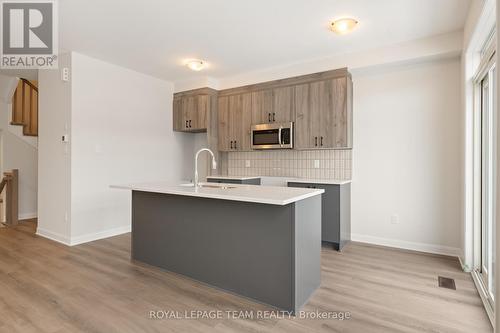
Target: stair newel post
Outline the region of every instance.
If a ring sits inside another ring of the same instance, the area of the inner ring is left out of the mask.
[[[5,207],[6,213],[6,224],[12,226],[18,225],[18,198],[19,174],[17,168],[11,171],[13,172],[5,173],[6,185],[6,209]]]

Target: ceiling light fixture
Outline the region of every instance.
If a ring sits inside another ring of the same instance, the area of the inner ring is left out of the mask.
[[[359,22],[355,19],[351,18],[343,18],[333,21],[331,24],[331,30],[338,34],[346,34],[354,30],[356,26],[357,26]]]
[[[204,61],[196,59],[191,59],[186,61],[186,66],[190,69],[194,71],[200,71],[205,68],[206,64]]]

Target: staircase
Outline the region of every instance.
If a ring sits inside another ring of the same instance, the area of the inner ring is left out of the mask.
[[[38,136],[38,82],[33,80],[32,81],[20,78],[16,89],[12,99],[12,116],[11,125],[22,126],[24,136]]]

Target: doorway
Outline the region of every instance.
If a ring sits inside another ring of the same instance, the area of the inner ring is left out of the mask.
[[[491,316],[495,303],[495,267],[496,263],[495,252],[496,242],[495,233],[497,158],[496,154],[497,148],[497,90],[495,46],[492,42],[482,54],[482,61],[475,79],[475,96],[476,104],[475,111],[476,115],[475,156],[475,226],[474,249],[475,255],[473,276],[488,314]]]

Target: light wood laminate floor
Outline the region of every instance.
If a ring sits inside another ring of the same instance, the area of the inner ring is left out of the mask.
[[[278,319],[149,319],[149,311],[170,310],[181,312],[194,310],[249,311],[262,311],[273,310],[265,306],[176,275],[130,261],[130,234],[123,235],[70,248],[34,235],[32,224],[24,223],[18,228],[0,228],[0,332],[216,332],[470,332],[493,332],[469,274],[462,272],[456,259],[351,243],[342,254],[326,248],[322,249],[322,284],[305,307],[304,311],[342,311],[351,313],[352,318],[348,320]],[[437,286],[437,275],[455,278],[457,291],[444,289]]]

